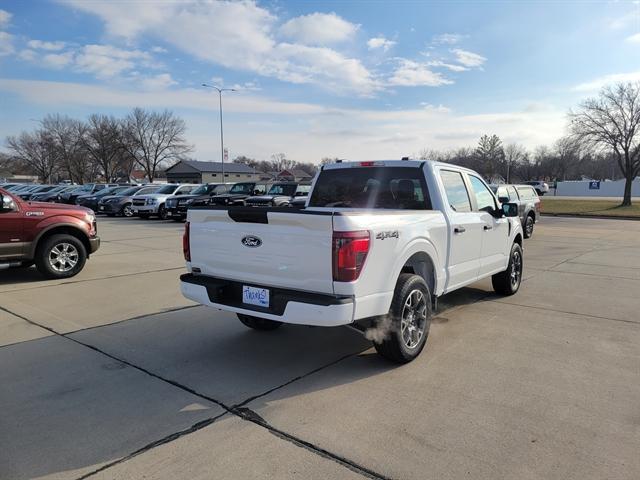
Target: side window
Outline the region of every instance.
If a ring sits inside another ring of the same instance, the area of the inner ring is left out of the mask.
[[[535,199],[539,196],[534,188],[530,188],[530,197],[531,199]]]
[[[532,195],[532,188],[530,187],[520,187],[522,188],[518,188],[518,192],[522,200],[529,200],[533,198]]]
[[[519,197],[515,187],[510,186],[509,188],[508,186],[509,197],[511,201],[518,201],[519,199]]]
[[[468,193],[461,173],[447,170],[441,170],[440,176],[443,183],[449,204],[452,209],[457,212],[471,212],[471,205]]]
[[[491,192],[479,178],[473,175],[468,175],[475,195],[478,211],[493,211],[496,207],[494,198]]]

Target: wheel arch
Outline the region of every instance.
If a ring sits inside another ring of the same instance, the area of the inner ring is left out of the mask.
[[[91,249],[89,238],[85,232],[77,226],[71,223],[67,223],[63,224],[56,224],[49,227],[42,231],[34,241],[32,242],[29,253],[29,259],[34,259],[38,248],[45,240],[53,235],[60,234],[67,234],[75,237],[81,241],[86,250],[87,258],[90,255]]]
[[[440,270],[441,269],[437,253],[433,245],[425,239],[410,245],[401,256],[395,267],[393,277],[394,281],[403,273],[412,273],[421,276],[425,281],[429,287],[432,295],[436,296],[440,285],[442,284],[443,274]]]

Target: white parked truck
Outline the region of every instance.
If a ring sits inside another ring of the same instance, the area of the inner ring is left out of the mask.
[[[393,361],[409,362],[424,348],[437,298],[485,277],[491,277],[494,288],[499,294],[512,295],[519,289],[523,268],[522,231],[516,204],[498,202],[493,193],[476,172],[449,164],[426,161],[367,161],[325,165],[316,176],[305,209],[207,206],[189,209],[183,244],[188,272],[181,276],[181,290],[186,297],[207,306],[236,313],[242,324],[258,330],[272,330],[286,323],[320,326],[350,325],[367,333],[379,353]]]

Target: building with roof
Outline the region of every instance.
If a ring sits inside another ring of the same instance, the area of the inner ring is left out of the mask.
[[[285,169],[278,173],[276,179],[278,181],[287,181],[303,183],[311,183],[313,176],[301,169]]]
[[[166,169],[166,173],[167,181],[173,183],[223,183],[230,182],[255,181],[259,180],[260,175],[257,171],[248,165],[239,163],[225,162],[224,167],[224,178],[222,175],[222,162],[208,162],[189,160],[183,160]]]

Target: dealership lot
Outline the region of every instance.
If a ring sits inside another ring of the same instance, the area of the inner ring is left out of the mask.
[[[181,248],[181,224],[118,218],[98,221],[102,246],[76,278],[44,282],[35,270],[0,271],[0,478],[257,478],[584,478],[639,479],[640,473],[640,222],[596,219],[544,218],[525,245],[525,280],[518,295],[507,298],[495,296],[487,280],[443,298],[425,351],[415,362],[398,368],[379,358],[360,335],[346,328],[327,329],[287,326],[275,332],[248,331],[233,316],[190,304],[179,292],[178,277],[184,270]]]

